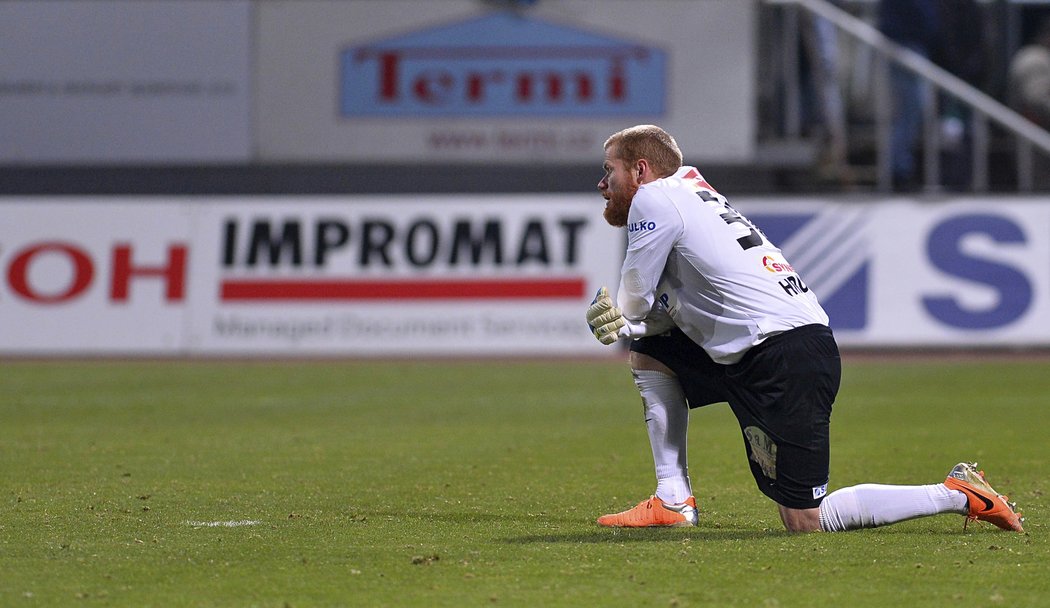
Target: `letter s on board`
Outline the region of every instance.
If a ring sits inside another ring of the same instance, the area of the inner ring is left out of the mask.
[[[982,310],[969,310],[962,307],[954,296],[929,296],[922,299],[925,308],[933,317],[947,325],[961,329],[987,329],[1005,326],[1019,319],[1030,307],[1033,297],[1033,288],[1027,276],[1020,270],[1002,261],[970,256],[960,249],[964,238],[973,234],[983,234],[997,243],[1026,243],[1025,236],[1020,226],[1005,217],[988,214],[974,214],[948,218],[932,229],[927,242],[927,255],[934,267],[949,275],[991,287],[999,293],[997,304]]]

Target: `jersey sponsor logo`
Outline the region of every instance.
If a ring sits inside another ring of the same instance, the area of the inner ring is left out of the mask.
[[[656,230],[657,224],[652,221],[642,220],[642,221],[631,223],[627,226],[628,233],[638,233]]]
[[[777,261],[773,256],[763,256],[762,260],[762,264],[765,269],[771,273],[776,273],[789,272],[794,273],[795,269],[785,261]]]
[[[671,300],[673,294],[669,292],[664,292],[659,294],[657,299],[661,304],[667,313],[673,316],[678,312],[679,308],[677,304],[677,297],[673,304]]]
[[[483,16],[346,48],[341,53],[340,111],[343,116],[581,116],[664,115],[667,85],[666,52],[631,41],[555,24],[507,12],[495,12]]]
[[[844,207],[813,212],[788,210],[778,211],[749,212],[748,216],[791,263],[794,281],[786,279],[779,284],[788,294],[795,296],[812,288],[830,319],[832,329],[863,329],[868,326],[870,281],[869,274],[870,261],[872,256],[868,241],[866,212],[864,208]],[[804,283],[798,279],[798,274],[806,278]]]

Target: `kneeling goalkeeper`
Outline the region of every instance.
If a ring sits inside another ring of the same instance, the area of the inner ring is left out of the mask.
[[[639,125],[614,134],[605,143],[604,175],[597,187],[607,202],[603,215],[611,226],[628,228],[628,244],[616,302],[603,287],[587,312],[587,321],[601,343],[631,340],[630,364],[642,401],[657,477],[656,493],[629,510],[599,517],[598,524],[611,527],[693,526],[699,518],[688,473],[686,446],[689,408],[726,401],[739,422],[752,474],[760,490],[777,504],[781,518],[788,531],[836,531],[873,527],[940,513],[957,513],[1010,530],[1022,531],[1022,517],[985,480],[974,464],[958,463],[943,483],[915,486],[864,484],[829,493],[829,424],[841,376],[839,352],[826,315],[815,295],[774,245],[703,178],[696,168],[682,165],[682,155],[673,137],[655,125]]]

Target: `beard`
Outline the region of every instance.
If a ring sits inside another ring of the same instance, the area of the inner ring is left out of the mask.
[[[639,188],[639,184],[633,184],[624,186],[623,191],[611,193],[607,200],[607,204],[603,212],[604,219],[613,227],[625,227],[627,224],[628,216],[633,198]]]

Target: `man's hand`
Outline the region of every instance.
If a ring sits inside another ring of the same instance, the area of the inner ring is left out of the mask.
[[[619,339],[618,332],[626,323],[620,309],[616,307],[606,287],[602,286],[597,293],[586,313],[588,325],[594,335],[602,344],[609,345],[614,343]]]

